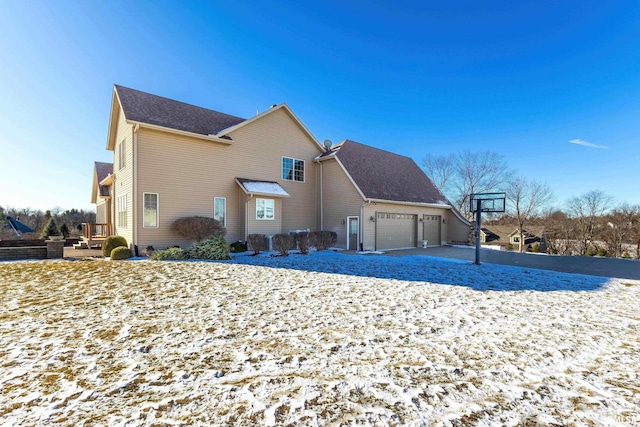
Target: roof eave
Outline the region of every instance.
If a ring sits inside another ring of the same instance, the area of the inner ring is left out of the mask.
[[[175,134],[204,140],[219,143],[226,145],[232,145],[233,141],[230,139],[221,138],[216,135],[205,135],[192,132],[175,129],[163,126],[150,124],[131,120],[127,120],[126,123],[132,125],[138,125],[142,128],[171,133]]]
[[[446,209],[451,209],[453,208],[449,205],[437,203],[417,202],[392,200],[372,198],[367,198],[364,200],[369,201],[376,203],[382,203],[397,204],[415,206],[428,207]]]

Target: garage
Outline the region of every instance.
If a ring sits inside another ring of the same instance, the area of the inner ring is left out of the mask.
[[[428,246],[441,246],[441,225],[442,219],[440,215],[423,215],[423,240],[426,240],[428,242]]]
[[[396,213],[376,212],[376,250],[395,249],[416,247],[417,223],[417,215]]]

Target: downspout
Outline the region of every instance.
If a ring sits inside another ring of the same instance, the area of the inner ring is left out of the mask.
[[[133,230],[132,237],[134,248],[133,247],[134,253],[137,257],[137,247],[138,243],[137,238],[137,229],[138,217],[137,213],[138,209],[137,202],[137,148],[138,150],[137,138],[138,132],[140,125],[138,122],[133,129],[133,163],[132,167],[133,181]]]
[[[364,250],[363,246],[364,228],[364,210],[365,206],[369,206],[372,202],[373,201],[369,200],[367,201],[361,205],[360,210],[360,233],[359,240],[360,250]]]
[[[324,229],[324,225],[323,202],[323,163],[319,161],[320,167],[320,219],[320,230],[323,231]]]
[[[248,240],[249,216],[249,208],[248,210],[249,201],[254,197],[253,193],[248,193],[249,197],[249,198],[246,199],[245,204],[245,240],[246,244],[248,244]]]

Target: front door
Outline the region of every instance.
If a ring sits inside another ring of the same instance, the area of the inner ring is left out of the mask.
[[[359,217],[347,217],[347,250],[358,250],[358,245],[359,223]]]

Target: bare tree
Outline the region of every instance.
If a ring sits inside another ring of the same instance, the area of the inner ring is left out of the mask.
[[[523,177],[518,177],[509,182],[506,193],[510,208],[510,213],[516,221],[519,238],[519,252],[523,252],[523,244],[525,241],[525,225],[549,203],[553,200],[554,196],[553,192],[547,184],[528,180]]]
[[[447,186],[451,182],[456,170],[456,156],[452,154],[447,155],[428,155],[423,158],[422,165],[426,173],[439,190],[444,193]]]
[[[498,191],[505,183],[507,178],[511,173],[503,157],[497,153],[492,151],[472,152],[467,150],[459,154],[444,156],[427,156],[423,159],[422,164],[428,176],[433,180],[435,185],[455,204],[457,209],[469,219],[473,219],[469,205],[471,194]]]
[[[615,257],[621,257],[624,251],[622,246],[626,243],[631,243],[635,233],[640,226],[640,205],[633,206],[623,203],[615,209],[603,219],[607,223],[603,228],[602,236],[607,245],[609,255]]]
[[[572,221],[564,211],[553,209],[546,212],[543,217],[544,219],[545,232],[548,244],[548,253],[564,255],[572,255],[575,250],[575,244]]]
[[[575,237],[579,242],[579,251],[581,255],[586,255],[588,248],[593,242],[602,222],[601,218],[609,209],[613,200],[611,196],[599,190],[593,190],[582,195],[571,199],[567,202],[568,212],[573,220]]]

